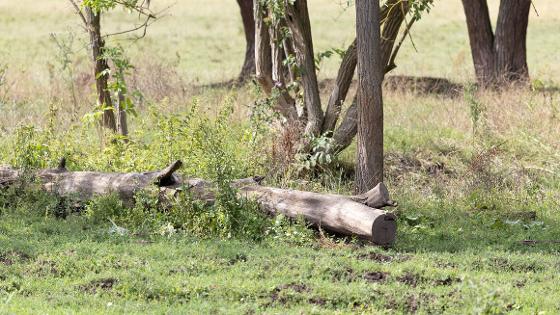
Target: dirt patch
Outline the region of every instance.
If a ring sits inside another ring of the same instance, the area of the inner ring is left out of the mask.
[[[423,279],[420,275],[408,272],[403,275],[399,277],[397,277],[397,280],[400,282],[413,287],[416,287],[418,284],[419,283],[423,281]]]
[[[2,256],[0,256],[0,264],[7,265],[5,266],[10,266],[14,263],[13,260],[8,257]]]
[[[288,297],[282,294],[282,292],[287,291],[292,291],[298,293],[303,293],[312,291],[308,286],[302,283],[291,283],[275,287],[270,294],[270,298],[271,302],[266,305],[268,306],[277,303],[284,305],[288,303]]]
[[[358,255],[357,258],[361,260],[370,260],[378,262],[385,263],[393,261],[394,257],[377,253],[371,252],[372,253],[367,253]]]
[[[376,283],[383,282],[388,278],[389,274],[390,273],[384,272],[367,272],[361,277],[368,282],[372,283]]]
[[[414,295],[410,295],[407,299],[405,303],[405,309],[410,313],[416,313],[419,307],[419,303],[418,298]]]
[[[31,259],[31,257],[27,254],[23,252],[17,251],[10,251],[12,252],[8,252],[1,254],[0,255],[0,264],[2,264],[8,266],[12,265],[17,261],[27,261]]]
[[[401,92],[411,92],[420,95],[437,95],[454,98],[460,96],[464,88],[461,84],[454,83],[447,79],[434,77],[420,77],[395,75],[385,77],[383,86],[386,90]]]
[[[114,278],[102,278],[104,279],[100,279],[94,280],[86,284],[80,286],[80,290],[93,294],[100,292],[106,291],[110,291],[118,282],[118,280]]]
[[[443,175],[451,176],[455,174],[455,172],[440,161],[433,161],[431,157],[422,158],[420,152],[418,155],[414,154],[388,153],[385,158],[388,172],[392,177],[399,178],[409,173],[424,173],[433,177]]]
[[[446,278],[434,280],[433,283],[436,286],[449,286],[455,283],[457,283],[461,282],[461,279],[455,277],[447,276]]]
[[[326,305],[327,301],[323,298],[319,297],[313,297],[308,300],[309,304],[313,304],[315,305],[322,306]]]

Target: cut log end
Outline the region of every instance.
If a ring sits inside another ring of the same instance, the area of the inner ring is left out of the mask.
[[[372,242],[378,245],[390,245],[394,243],[396,238],[397,228],[396,215],[389,213],[387,213],[376,218],[373,223],[372,228]]]

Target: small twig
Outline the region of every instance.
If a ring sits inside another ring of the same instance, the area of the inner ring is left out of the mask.
[[[540,18],[539,12],[538,12],[536,7],[533,0],[532,2],[531,0],[531,4],[538,18],[539,16]]]
[[[73,6],[76,12],[80,17],[82,20],[85,26],[89,25],[88,24],[87,20],[83,14],[83,12],[82,11],[74,0],[68,0]]]
[[[407,23],[407,25],[401,38],[395,47],[388,63],[389,67],[396,67],[395,65],[395,61],[398,53],[402,45],[410,31],[413,25],[416,21],[417,20],[414,16],[411,21]],[[416,49],[411,37],[411,40],[412,44],[416,51]]]

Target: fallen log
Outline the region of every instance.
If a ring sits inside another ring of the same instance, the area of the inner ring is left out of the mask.
[[[350,196],[317,193],[260,186],[261,177],[236,180],[230,184],[237,190],[239,197],[255,200],[266,212],[273,214],[281,213],[292,218],[302,216],[309,222],[326,230],[367,239],[377,244],[386,245],[393,243],[396,235],[396,216],[378,208],[394,205],[384,184],[380,183],[373,189],[362,195]],[[134,205],[134,195],[139,191],[151,187],[159,187],[163,196],[172,196],[187,191],[195,198],[211,204],[215,199],[215,189],[212,183],[201,179],[183,179],[174,174],[182,165],[181,161],[177,161],[160,171],[137,173],[72,172],[66,169],[64,159],[57,168],[42,170],[34,174],[41,182],[46,191],[63,196],[71,195],[85,201],[97,195],[117,194],[126,205]],[[18,179],[23,173],[11,168],[0,168],[0,186],[6,186]]]

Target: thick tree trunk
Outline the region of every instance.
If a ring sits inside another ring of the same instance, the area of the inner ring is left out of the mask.
[[[486,86],[495,80],[495,75],[494,38],[487,2],[487,0],[463,0],[463,5],[466,17],[472,56],[477,80],[481,85]]]
[[[246,49],[244,62],[242,68],[238,77],[238,83],[242,83],[247,81],[251,76],[255,74],[255,23],[253,9],[254,7],[253,0],[237,0],[238,6],[239,4],[241,14],[244,31],[246,42]]]
[[[356,15],[358,88],[357,104],[358,108],[357,149],[356,192],[363,193],[383,181],[383,113],[382,84],[385,67],[381,53],[380,16],[379,0],[356,0]]]
[[[530,9],[531,4],[531,0],[501,0],[496,28],[495,41],[495,48],[496,58],[495,65],[498,80],[508,83],[513,82],[525,82],[529,80],[529,76],[527,62],[526,39]]]
[[[516,82],[528,81],[529,76],[526,58],[526,38],[531,0],[502,0],[500,3],[498,19],[495,34],[492,29],[487,0],[462,0],[466,18],[472,56],[478,83],[484,87],[494,86]]]
[[[326,230],[367,239],[377,244],[386,245],[393,243],[396,235],[396,217],[392,214],[377,208],[394,205],[385,186],[381,183],[373,189],[357,196],[347,196],[307,192],[260,186],[260,179],[251,179],[234,180],[231,185],[238,190],[239,197],[256,200],[267,212],[275,214],[281,213],[292,218],[303,216],[311,223]],[[183,180],[173,174],[183,164],[178,160],[163,170],[154,172],[134,173],[67,172],[63,160],[58,168],[39,171],[36,175],[42,182],[44,189],[56,195],[77,197],[84,201],[91,199],[95,196],[115,193],[129,206],[134,204],[134,196],[138,191],[151,187],[159,187],[162,199],[181,192],[185,187],[194,198],[210,203],[215,200],[214,187],[210,182],[198,179],[189,179]],[[17,170],[6,168],[0,168],[0,187],[12,184],[22,174]]]
[[[99,105],[108,108],[103,111],[102,121],[102,125],[116,132],[117,130],[117,126],[115,116],[113,109],[113,104],[108,87],[108,82],[109,74],[104,72],[109,69],[107,62],[102,56],[103,51],[105,44],[101,34],[101,14],[94,12],[90,7],[85,7],[88,30],[90,37],[90,41],[92,52],[92,60],[94,64],[94,76],[96,80],[97,101]]]

